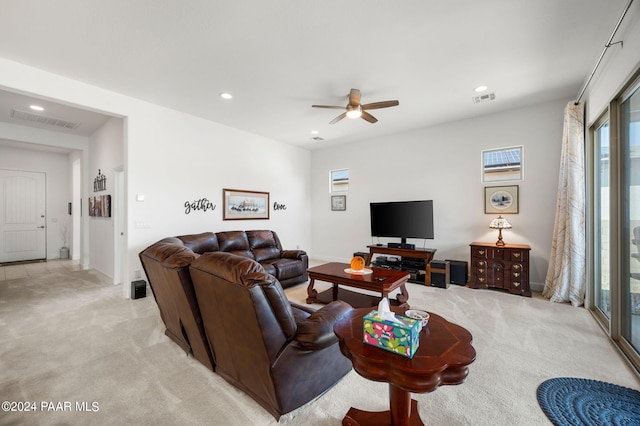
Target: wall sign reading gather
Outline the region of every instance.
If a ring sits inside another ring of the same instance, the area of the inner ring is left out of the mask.
[[[212,203],[206,198],[202,198],[192,202],[186,201],[184,205],[185,209],[185,214],[190,214],[194,210],[204,211],[205,212],[209,210],[214,211],[216,207],[216,205]]]

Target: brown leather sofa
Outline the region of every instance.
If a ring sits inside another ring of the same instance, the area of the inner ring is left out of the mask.
[[[282,415],[303,405],[326,391],[351,370],[351,362],[341,354],[333,328],[335,322],[352,308],[343,301],[335,301],[316,311],[308,307],[293,304],[288,301],[280,284],[274,276],[266,273],[262,265],[250,259],[222,252],[204,253],[191,264],[190,271],[203,322],[206,335],[216,362],[216,372],[230,383],[247,393],[277,419]]]
[[[220,251],[227,252],[254,260],[261,264],[267,273],[275,276],[284,288],[307,281],[308,257],[304,250],[283,250],[282,245],[276,232],[267,230],[252,230],[250,231],[230,231],[214,233],[210,232],[199,234],[181,236],[177,237],[183,244],[197,254]]]
[[[140,252],[139,256],[166,328],[165,334],[175,342],[187,353],[192,353],[195,358],[211,370],[215,370],[215,361],[205,335],[200,312],[189,271],[190,264],[203,253],[221,251],[228,252],[240,257],[247,258],[260,262],[266,272],[278,278],[284,287],[307,281],[308,256],[303,250],[284,250],[276,233],[268,230],[255,230],[253,231],[233,231],[214,233],[210,232],[166,238],[155,243]]]

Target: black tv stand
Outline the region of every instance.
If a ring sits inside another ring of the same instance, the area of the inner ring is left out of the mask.
[[[399,247],[392,247],[390,243],[387,246],[369,245],[369,257],[367,263],[373,266],[389,267],[406,271],[411,275],[409,281],[426,285],[431,285],[430,270],[430,264],[433,258],[437,249],[411,249]],[[374,254],[387,254],[401,257],[401,262],[387,262],[383,265],[372,262]],[[422,278],[420,271],[424,271],[424,278]]]

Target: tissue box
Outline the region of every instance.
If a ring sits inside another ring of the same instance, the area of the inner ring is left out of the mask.
[[[364,343],[410,358],[414,357],[419,345],[419,334],[422,328],[421,321],[406,317],[394,315],[401,322],[399,323],[387,320],[377,317],[377,310],[373,310],[363,317],[363,339]]]

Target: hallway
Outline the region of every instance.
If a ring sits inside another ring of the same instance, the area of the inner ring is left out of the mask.
[[[79,261],[67,259],[61,260],[54,259],[54,260],[32,262],[0,265],[0,282],[8,280],[45,275],[52,272],[63,270],[72,271],[81,269]]]

